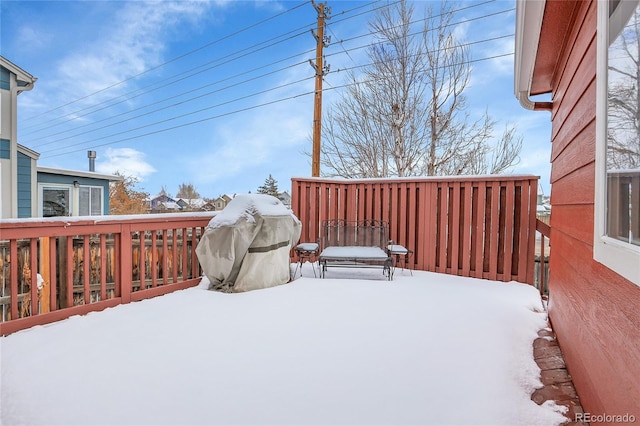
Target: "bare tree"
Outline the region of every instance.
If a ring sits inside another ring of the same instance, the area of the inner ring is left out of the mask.
[[[631,169],[640,168],[640,93],[638,89],[640,77],[640,17],[637,8],[630,20],[610,48],[608,102],[608,146],[607,165],[609,169]]]
[[[189,183],[183,183],[179,185],[178,191],[176,195],[177,198],[189,199],[190,200],[200,198],[200,195],[193,184]]]
[[[439,12],[429,7],[422,31],[412,33],[413,6],[409,6],[405,0],[380,10],[370,27],[377,40],[367,51],[372,64],[360,75],[351,72],[348,77],[350,83],[340,101],[329,110],[323,124],[322,162],[324,175],[347,177],[371,177],[497,173],[503,172],[517,163],[522,139],[516,135],[514,127],[508,127],[497,143],[492,144],[495,123],[486,112],[480,119],[473,121],[468,113],[464,90],[468,87],[470,71],[470,51],[454,37],[452,21],[454,12],[449,4],[444,2]]]

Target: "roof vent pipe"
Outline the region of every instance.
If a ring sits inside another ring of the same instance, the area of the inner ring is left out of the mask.
[[[87,155],[89,159],[89,171],[91,172],[95,172],[95,165],[96,151],[89,150],[87,153]]]

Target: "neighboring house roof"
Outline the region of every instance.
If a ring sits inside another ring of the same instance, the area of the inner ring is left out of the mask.
[[[24,91],[25,90],[30,90],[38,79],[32,75],[2,56],[0,56],[0,65],[15,75],[19,86],[25,87]]]
[[[37,169],[38,172],[61,175],[77,177],[93,178],[98,179],[108,180],[110,182],[121,181],[125,178],[121,177],[123,176],[104,174],[94,172],[73,170],[61,169],[45,167],[38,166]]]
[[[199,198],[195,198],[191,199],[185,198],[178,198],[177,197],[176,202],[182,206],[188,206],[192,208],[199,208],[203,207],[206,203],[205,199]]]
[[[173,201],[165,201],[158,204],[164,207],[163,208],[167,209],[168,210],[180,210],[181,208],[178,203],[177,203]]]
[[[20,152],[35,160],[39,159],[40,154],[22,145],[18,144],[17,147],[18,152]]]

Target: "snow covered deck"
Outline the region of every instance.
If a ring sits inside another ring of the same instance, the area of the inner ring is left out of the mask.
[[[286,285],[246,293],[230,294],[207,291],[208,281],[194,288],[23,331],[1,338],[2,360],[0,398],[2,424],[168,424],[254,424],[302,425],[307,424],[534,425],[557,426],[566,420],[552,401],[536,404],[530,396],[543,385],[531,346],[541,330],[548,326],[538,292],[532,286],[416,271],[413,276],[398,272],[393,286],[372,277],[379,271],[354,269],[331,274],[324,280],[305,277]],[[345,280],[343,274],[359,275]]]

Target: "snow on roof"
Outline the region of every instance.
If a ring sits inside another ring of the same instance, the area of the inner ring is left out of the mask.
[[[205,205],[206,203],[205,199],[199,198],[191,198],[193,199],[185,198],[177,198],[175,202],[182,201],[184,202],[191,207],[199,208]]]
[[[278,199],[272,196],[264,194],[240,194],[235,196],[219,214],[210,221],[209,226],[214,228],[233,225],[243,218],[250,223],[254,221],[254,215],[267,216],[293,216],[292,212]]]

